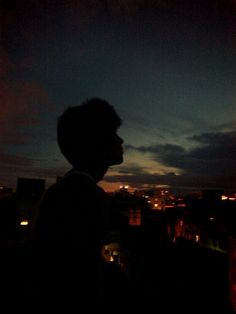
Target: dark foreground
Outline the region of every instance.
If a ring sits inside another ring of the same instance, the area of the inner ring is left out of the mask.
[[[148,313],[216,313],[214,312],[228,314],[234,313],[231,307],[229,299],[228,282],[228,261],[227,254],[211,250],[180,239],[177,243],[173,244],[167,242],[158,244],[154,242],[143,243],[136,241],[132,248],[130,264],[131,276],[134,288],[133,293],[130,293],[129,312],[133,313],[141,309]],[[0,272],[1,278],[0,285],[1,299],[0,306],[4,307],[4,313],[13,313],[14,309],[23,312],[36,313],[37,304],[33,304],[32,293],[32,279],[36,270],[31,267],[30,262],[30,253],[26,245],[9,245],[2,247]]]

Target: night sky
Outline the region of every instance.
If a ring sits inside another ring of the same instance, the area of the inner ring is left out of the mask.
[[[65,0],[23,0],[15,1],[1,1],[0,16],[0,151],[0,184],[15,188],[17,177],[44,178],[49,186],[59,177],[71,168],[58,149],[56,139],[57,117],[69,106],[78,104],[93,96],[104,98],[114,106],[124,122],[118,132],[124,140],[124,164],[110,168],[101,184],[107,191],[116,189],[122,184],[128,184],[132,189],[165,187],[181,191],[196,191],[206,188],[223,189],[227,192],[236,192],[236,13],[236,1],[181,0],[117,0],[83,1]]]

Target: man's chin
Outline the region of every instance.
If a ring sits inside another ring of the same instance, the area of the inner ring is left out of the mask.
[[[118,165],[122,163],[123,163],[124,159],[123,160],[123,156],[118,157],[120,158],[114,159],[113,162],[112,160],[110,164],[111,166],[114,165]]]

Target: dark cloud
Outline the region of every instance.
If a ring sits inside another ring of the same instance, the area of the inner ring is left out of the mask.
[[[122,182],[129,185],[133,188],[139,189],[146,188],[156,188],[167,187],[176,191],[180,191],[182,192],[194,190],[202,190],[207,188],[212,189],[222,189],[226,191],[234,192],[236,187],[236,177],[232,175],[226,176],[214,175],[216,176],[211,176],[203,174],[185,174],[177,175],[173,173],[160,174],[140,173],[127,174],[129,175],[121,174],[104,177],[104,181],[111,182]]]
[[[172,144],[158,144],[151,146],[143,146],[137,147],[127,146],[128,149],[134,149],[140,152],[151,154],[152,159],[161,163],[166,166],[178,168],[185,173],[199,174],[224,175],[236,175],[236,131],[230,131],[232,132],[205,133],[193,136],[188,139],[198,144],[197,146],[188,150],[180,145]]]
[[[34,161],[33,159],[23,156],[22,156],[11,154],[6,153],[2,151],[0,151],[0,164],[8,165],[13,166],[32,166]]]
[[[68,171],[68,167],[59,161],[55,161],[56,166],[49,166],[46,160],[28,158],[23,156],[3,153],[4,152],[0,152],[0,185],[6,185],[10,187],[16,187],[17,177],[38,178],[45,179],[47,187],[54,183],[55,183],[58,176],[63,176],[66,171]]]
[[[148,153],[154,161],[156,161],[167,167],[173,167],[179,169],[182,174],[181,175],[169,174],[159,175],[161,174],[143,174],[144,169],[125,176],[124,173],[116,180],[123,180],[130,183],[135,182],[139,182],[142,184],[162,184],[182,188],[202,188],[206,187],[211,188],[219,188],[232,189],[236,188],[236,130],[226,132],[204,133],[199,135],[195,135],[188,139],[198,145],[188,150],[180,145],[172,144],[158,144],[150,146],[142,146],[138,147],[126,146],[126,149],[132,149],[142,153]]]
[[[126,166],[122,167],[124,166],[119,166],[118,173],[122,175],[133,175],[135,173],[143,174],[147,173],[146,168],[146,167],[138,165],[140,164],[132,163],[128,163],[130,164],[126,164]]]
[[[214,177],[202,175],[195,176],[190,174],[176,175],[173,173],[160,174],[140,173],[137,173],[130,174],[121,174],[104,177],[104,181],[109,182],[122,182],[131,186],[138,189],[147,188],[169,187],[175,190],[180,190],[180,191],[201,189],[208,188],[225,188],[229,189],[232,188],[233,180],[236,178],[231,178],[227,180],[227,185],[222,186],[222,177]]]

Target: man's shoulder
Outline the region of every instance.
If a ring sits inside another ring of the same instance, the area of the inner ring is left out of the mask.
[[[46,194],[50,197],[55,197],[57,195],[58,199],[66,197],[82,197],[86,195],[93,195],[99,193],[99,194],[104,192],[96,183],[92,178],[87,175],[83,173],[76,172],[72,172],[74,173],[67,174],[57,182],[49,188]]]

